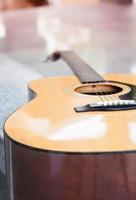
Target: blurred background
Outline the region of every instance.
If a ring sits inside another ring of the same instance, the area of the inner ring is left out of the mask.
[[[110,72],[110,71],[119,73],[135,71],[135,63],[136,59],[134,53],[136,45],[136,30],[135,26],[136,14],[135,15],[136,8],[135,0],[0,0],[1,4],[0,21],[0,51],[21,63],[30,67],[34,70],[39,72],[43,75],[52,75],[57,74],[70,73],[70,70],[65,66],[59,70],[58,68],[54,68],[54,63],[51,71],[42,61],[46,55],[54,50],[62,48],[65,49],[70,48],[76,51],[91,64],[97,68],[102,72]],[[60,62],[58,66],[62,66]]]
[[[3,9],[10,9],[23,8],[30,7],[41,6],[55,4],[76,4],[83,3],[81,4],[90,3],[101,1],[102,0],[1,0],[1,2],[3,5]],[[120,3],[131,3],[134,1],[132,0],[107,0],[105,1]]]
[[[0,200],[4,200],[8,199],[6,183],[5,168],[5,164],[3,134],[3,124],[7,116],[27,101],[27,84],[30,80],[45,76],[43,77],[66,75],[71,75],[72,73],[68,66],[64,62],[60,61],[55,63],[45,63],[43,62],[48,54],[57,49],[71,49],[77,52],[90,65],[100,73],[127,73],[136,74],[136,0],[0,0]]]

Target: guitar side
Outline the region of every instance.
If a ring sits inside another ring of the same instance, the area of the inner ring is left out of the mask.
[[[38,200],[36,199],[43,200],[92,200],[121,200],[119,199],[128,200],[135,200],[136,192],[135,188],[136,182],[135,169],[136,171],[136,153],[122,153],[84,154],[77,154],[57,153],[53,152],[36,150],[20,144],[15,142],[9,139],[6,134],[5,138],[6,154],[6,161],[8,180],[9,192],[10,196],[10,200],[31,200],[29,199]]]

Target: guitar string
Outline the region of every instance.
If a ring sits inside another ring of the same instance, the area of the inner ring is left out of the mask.
[[[107,101],[106,97],[104,97],[104,96],[100,91],[101,95],[99,95],[97,91],[96,91],[94,87],[92,87],[93,90],[95,94],[97,94],[98,97],[104,102],[106,98]],[[94,78],[93,79],[91,74],[90,76],[86,73],[84,74],[86,74],[85,78],[90,79],[90,77],[92,81],[95,82],[96,82]],[[105,99],[102,98],[103,96]]]
[[[109,97],[109,92],[108,91],[106,92],[102,87],[100,93],[102,95],[103,95],[107,101],[114,101],[114,98],[110,96]],[[111,91],[110,94],[113,94]],[[104,95],[104,94],[105,94],[106,95]],[[108,96],[107,97],[107,95],[108,95]]]
[[[95,94],[97,95],[98,98],[102,101],[104,102],[103,98],[98,93],[97,91],[95,91],[95,89],[92,86],[93,89]],[[85,76],[85,74],[84,75],[82,75],[82,79],[84,79],[85,78],[86,79],[87,77],[90,78],[91,77]],[[87,73],[86,74],[87,75]],[[84,76],[84,77],[83,76]]]
[[[109,94],[102,89],[102,93],[101,90],[99,93],[104,96],[107,101],[110,101],[107,96],[104,95],[103,92],[106,94]],[[95,75],[92,76],[95,77]],[[89,76],[88,75],[88,77],[89,77]],[[111,99],[112,99],[112,98],[111,97]]]
[[[101,100],[104,101],[107,100],[105,101],[110,101],[107,96],[104,95],[103,93],[109,94],[102,89],[102,93],[101,91],[99,92],[95,92],[97,91],[93,88],[95,87],[92,87],[94,91]],[[65,56],[62,51],[60,55],[64,60],[64,61],[68,60],[66,58],[68,57],[65,57]],[[86,80],[86,76],[89,80],[90,78],[90,77],[87,72],[81,75],[85,77]],[[92,80],[96,80],[95,79],[93,72],[92,74],[91,77],[92,75]],[[83,70],[81,64],[80,66],[80,61],[78,66],[80,67],[81,65],[81,73]],[[112,100],[114,100],[113,97],[110,96],[109,98]],[[100,92],[101,95],[99,95]],[[90,67],[89,70],[91,69]],[[79,75],[80,78],[80,73]],[[82,76],[81,79],[83,78]],[[78,71],[80,72],[80,70]],[[103,99],[104,97],[104,100]]]
[[[111,101],[108,99],[108,97],[106,97],[103,93],[103,92],[107,94],[108,96],[108,92],[105,92],[102,88],[102,92],[99,92],[104,99],[107,101]],[[91,76],[86,73],[86,77],[90,79],[90,78],[94,81],[96,82],[94,78],[94,74],[93,77],[91,74]],[[96,90],[92,87],[96,94],[100,97],[100,94],[99,96],[98,92],[96,92]],[[113,99],[110,95],[109,98],[112,100],[114,100],[114,97]],[[111,91],[110,94],[113,94]]]
[[[106,96],[104,94],[108,95],[109,94],[109,92],[105,92],[104,89],[102,88],[102,92],[100,91],[100,92],[96,92],[96,90],[94,89],[94,87],[92,87],[94,91],[97,95],[102,101],[105,101],[103,99],[104,98],[106,101],[111,101],[108,98],[110,98],[111,100],[114,100],[114,98],[116,99],[115,95],[113,98],[112,96],[109,95],[109,96]],[[86,79],[86,77],[90,79],[90,76],[86,73],[84,75]],[[91,75],[92,78],[92,80],[95,80],[94,74]],[[61,57],[64,58],[64,61],[65,59],[61,52]],[[110,94],[112,94],[113,95],[113,93],[111,91]],[[98,94],[100,93],[101,95]],[[86,76],[85,75],[86,74]],[[102,97],[104,97],[102,98]],[[82,70],[81,70],[82,71]],[[83,74],[82,74],[83,75]],[[93,75],[93,76],[92,75]]]
[[[116,93],[112,93],[112,91],[110,92],[105,92],[103,88],[100,93],[99,91],[100,95],[101,94],[102,97],[103,96],[105,100],[109,101],[113,100],[112,101],[118,100],[118,97]],[[94,74],[90,75],[86,72],[86,73],[83,74],[85,75],[86,74],[87,75],[83,77],[85,77],[86,80],[86,78],[88,79],[92,78],[90,79],[94,80],[95,83],[96,81],[95,82],[96,79]],[[93,87],[92,87],[96,94],[100,97],[100,96],[98,93],[98,92],[97,93]],[[109,96],[111,95],[112,95],[114,96]],[[105,93],[106,95],[104,95]],[[108,96],[106,96],[107,94]]]
[[[79,79],[81,79],[81,83],[83,78],[83,80],[86,80],[86,78],[90,79],[90,78],[86,72],[84,72],[83,74],[82,72],[82,77],[80,72],[79,77]],[[100,100],[104,102],[103,97],[102,99],[102,95],[101,97],[96,90],[92,87],[94,91],[94,92]],[[78,76],[78,72],[76,75]],[[81,78],[80,78],[80,77],[81,77]]]
[[[105,95],[108,95],[108,97],[104,97],[109,101],[111,101],[107,98],[109,97],[112,101],[118,100],[118,97],[116,97],[116,94],[112,93],[112,92],[105,92],[103,88],[102,91],[103,92],[107,94]],[[113,95],[115,96],[111,96],[110,96],[111,95]],[[109,93],[111,94],[109,96]],[[94,75],[93,76],[94,78]]]
[[[97,92],[94,87],[91,88],[94,90],[94,92],[99,97],[99,99],[104,102],[105,100],[108,101],[108,102],[112,100],[112,101],[118,100],[118,97],[116,97],[116,95],[114,93],[110,92],[111,95],[114,95],[113,97],[112,96],[108,95],[109,94],[109,92],[105,92],[103,88],[100,92]],[[84,72],[84,74],[83,73],[81,79],[86,79],[87,78],[88,80],[91,79],[95,83],[95,82],[98,82],[96,81],[96,78],[94,74],[90,75],[87,72]],[[100,93],[101,95],[98,94]],[[107,94],[108,96],[106,96]],[[86,81],[89,82],[89,81]],[[106,94],[106,95],[103,94]],[[80,74],[81,75],[81,74]]]
[[[92,87],[94,91],[97,95],[98,97],[99,95],[99,98],[103,101],[104,101],[101,97],[102,96],[108,101],[110,101],[111,98],[112,101],[119,100],[119,96],[117,96],[118,94],[117,95],[118,91],[117,93],[112,93],[112,91],[110,92],[105,92],[103,88],[101,93],[100,91],[99,94],[100,92],[101,96],[98,94],[98,91],[97,93],[93,87]],[[96,82],[95,79],[95,75],[92,76],[91,74],[91,76],[86,73],[86,76],[83,77],[87,78],[90,79],[90,78]],[[103,91],[106,95],[109,95],[107,96],[106,96],[103,94]],[[124,95],[123,99],[127,99]],[[109,96],[111,95],[112,95],[114,96]]]
[[[81,79],[87,80],[86,79],[86,78],[90,79],[90,78],[87,73],[88,72],[84,72],[83,74],[83,70],[81,67],[81,72],[82,72],[80,75],[80,71],[79,69],[79,73],[78,73],[74,73],[78,75],[79,74],[79,79],[81,76]],[[107,99],[101,92],[101,95],[99,95],[97,91],[92,87],[95,93],[99,98],[101,101],[104,101],[102,97],[104,97],[107,101]],[[61,57],[65,60],[67,60],[65,58],[67,57],[63,57],[65,56],[61,53]],[[80,64],[80,61],[78,66],[82,66]],[[82,78],[81,75],[82,74]],[[74,69],[74,71],[75,71],[75,70]],[[95,80],[95,79],[94,78],[94,80]],[[84,78],[85,78],[85,79],[84,79]]]
[[[108,101],[107,97],[105,97],[105,95],[104,96],[102,92],[99,92],[101,95],[98,94],[98,92],[95,89],[94,87],[91,88],[94,90],[95,94],[97,94],[98,97],[104,102],[106,98],[106,101]],[[91,77],[92,81],[96,82],[94,78],[92,78],[93,76],[92,75],[89,75],[87,73],[85,73],[86,75],[85,78],[87,78],[90,79]],[[104,97],[102,98],[102,97]],[[104,99],[103,99],[104,98]]]
[[[65,53],[64,55],[62,51],[60,54],[60,56],[63,60],[67,62],[67,60],[65,56],[64,57]],[[100,99],[102,101],[104,101],[102,97],[94,90],[94,87],[93,89],[97,95]],[[83,73],[81,79],[82,79],[84,75],[85,77],[85,73],[83,76]],[[86,72],[87,77],[89,78],[88,74]],[[82,70],[81,69],[81,71],[82,71]],[[78,74],[77,73],[77,75],[78,75]],[[80,78],[80,75],[79,76]],[[86,77],[85,78],[86,80]]]

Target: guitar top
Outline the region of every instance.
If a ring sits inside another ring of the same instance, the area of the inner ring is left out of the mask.
[[[136,109],[135,111],[136,105],[135,101],[136,95],[136,75],[106,75],[104,79],[93,71],[89,72],[87,68],[86,73],[84,71],[77,60],[75,61],[80,68],[78,71],[74,70],[75,76],[60,77],[43,79],[32,81],[29,85],[30,101],[25,105],[20,108],[9,117],[5,123],[4,130],[7,136],[16,142],[33,148],[50,151],[73,153],[91,153],[114,152],[136,151]],[[93,81],[88,74],[93,74]],[[73,67],[74,63],[67,63]]]

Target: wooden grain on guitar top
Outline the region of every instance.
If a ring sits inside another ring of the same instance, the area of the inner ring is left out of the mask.
[[[12,115],[8,119],[5,124],[5,132],[11,139],[19,143],[35,148],[46,150],[65,152],[108,152],[131,151],[136,151],[136,136],[135,132],[136,126],[136,110],[109,112],[99,112],[77,113],[72,109],[76,106],[84,105],[90,103],[100,101],[99,97],[80,94],[74,91],[75,88],[81,85],[81,84],[75,76],[69,77],[62,77],[43,79],[34,81],[29,84],[30,89],[37,93],[37,97],[20,108]],[[106,78],[112,80],[125,82],[131,84],[136,84],[136,75],[107,75]],[[118,95],[125,93],[129,89],[124,85],[123,91],[118,94],[108,95],[118,99]]]

